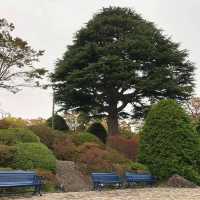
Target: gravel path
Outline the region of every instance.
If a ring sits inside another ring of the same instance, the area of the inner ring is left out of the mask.
[[[137,189],[115,190],[110,191],[92,192],[79,192],[59,193],[55,193],[43,194],[43,196],[21,197],[14,198],[17,200],[200,200],[200,188],[194,189],[185,189],[163,188],[146,188],[144,189]],[[2,198],[7,200],[13,198]]]

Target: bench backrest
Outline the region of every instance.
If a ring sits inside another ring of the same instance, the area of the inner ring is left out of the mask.
[[[110,173],[92,173],[91,176],[93,181],[96,182],[103,182],[101,181],[112,182],[112,181],[119,182],[120,180],[120,178],[116,173],[112,172]]]
[[[0,183],[6,183],[4,182],[11,183],[18,182],[31,181],[33,182],[35,178],[36,174],[34,171],[0,171]]]
[[[130,180],[141,181],[139,180],[144,181],[151,181],[149,182],[155,181],[155,177],[150,174],[140,174],[127,172],[125,174],[127,181]]]

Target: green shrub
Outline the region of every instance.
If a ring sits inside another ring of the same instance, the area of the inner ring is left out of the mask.
[[[75,145],[81,145],[81,144],[93,142],[94,143],[101,143],[101,142],[97,137],[92,134],[85,132],[80,133],[71,135],[72,140]]]
[[[88,132],[93,134],[97,137],[104,143],[106,143],[107,133],[106,129],[104,127],[101,123],[96,122],[92,124],[91,124],[87,131]]]
[[[55,171],[56,165],[56,160],[53,154],[46,146],[41,143],[18,143],[16,146],[16,151],[14,160],[13,165],[14,168],[19,169],[25,169],[23,170],[30,169],[45,169],[51,171]]]
[[[13,169],[9,167],[1,167],[0,165],[0,171],[12,171]]]
[[[66,131],[70,129],[69,128],[67,124],[66,123],[66,122],[63,117],[59,116],[60,115],[55,115],[54,118],[54,129],[62,131]],[[52,118],[51,116],[48,120],[47,118],[47,125],[50,127],[52,127]]]
[[[132,171],[141,172],[148,172],[149,171],[147,166],[146,166],[143,164],[135,162],[133,162],[130,164],[130,168]]]
[[[34,125],[29,127],[32,132],[33,130],[34,134],[36,134],[40,139],[40,141],[46,145],[47,145],[48,148],[53,149],[54,140],[61,135],[62,135],[60,131],[55,130],[44,125]]]
[[[148,166],[149,170],[160,179],[162,180],[167,178],[174,174],[178,174],[194,182],[198,183],[197,179],[199,171],[200,165],[200,159],[199,155],[200,151],[200,143],[199,138],[192,125],[190,119],[183,109],[173,100],[162,100],[157,104],[153,106],[149,112],[144,125],[141,136],[139,160],[143,163]],[[193,177],[190,173],[194,174]]]
[[[0,129],[0,144],[11,145],[13,145],[19,142],[27,142],[25,143],[32,142],[38,142],[40,141],[38,137],[30,130],[25,128],[11,128],[7,129]]]
[[[8,167],[12,164],[14,157],[14,156],[16,149],[14,146],[0,145],[0,166],[3,167]]]

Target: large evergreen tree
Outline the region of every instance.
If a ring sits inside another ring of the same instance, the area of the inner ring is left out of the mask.
[[[192,63],[187,59],[188,55],[186,50],[180,50],[178,44],[171,41],[171,39],[164,35],[161,30],[157,29],[154,24],[145,20],[139,15],[132,10],[127,8],[111,7],[105,9],[98,13],[76,34],[72,45],[68,47],[62,59],[57,62],[55,72],[53,77],[53,81],[57,82],[55,91],[57,103],[65,110],[72,109],[80,110],[95,115],[103,115],[107,117],[108,127],[109,134],[118,134],[118,117],[127,117],[126,109],[127,105],[132,106],[132,112],[135,117],[140,117],[144,112],[146,105],[163,98],[171,98],[181,100],[186,99],[192,91],[193,83],[193,73],[194,67]]]

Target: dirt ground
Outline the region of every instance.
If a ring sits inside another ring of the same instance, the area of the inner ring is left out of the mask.
[[[43,196],[35,196],[19,197],[15,197],[14,199],[21,200],[200,200],[200,188],[190,189],[184,189],[164,188],[147,188],[143,189],[133,189],[115,190],[109,191],[93,192],[95,191],[87,192],[77,192],[59,193],[55,193],[43,194]],[[4,200],[13,199],[13,197],[9,197],[5,198],[0,198],[2,200]]]

